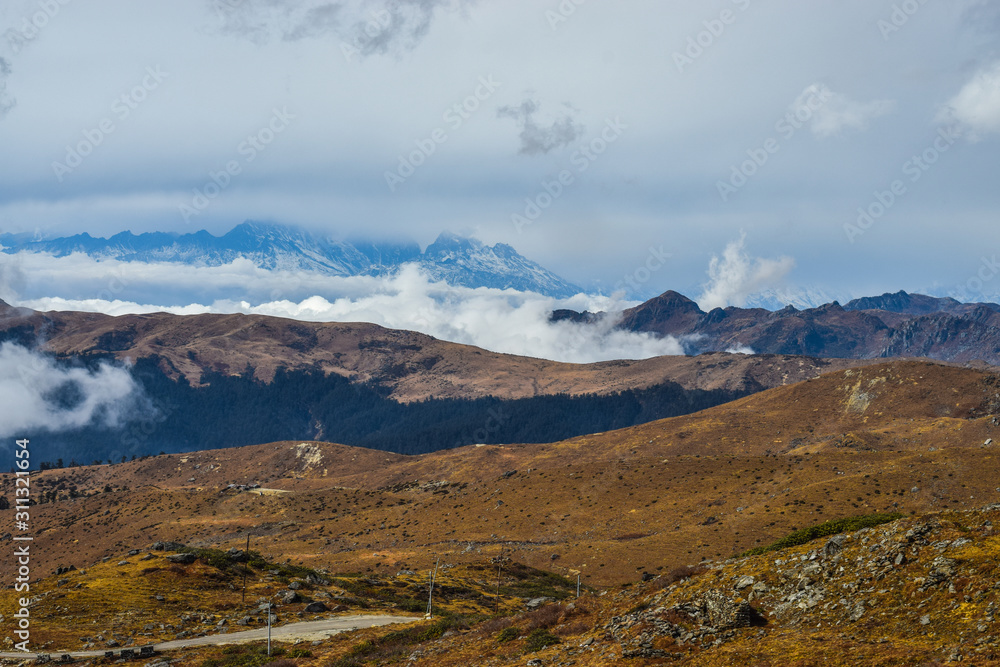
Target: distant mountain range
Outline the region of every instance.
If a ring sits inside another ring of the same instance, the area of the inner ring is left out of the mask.
[[[1,251],[10,254],[21,252],[50,253],[58,258],[79,252],[98,260],[112,259],[129,262],[172,262],[201,266],[221,266],[239,258],[249,259],[257,266],[268,270],[312,271],[334,276],[389,276],[405,264],[416,263],[433,279],[470,288],[484,287],[530,291],[562,299],[583,290],[523,256],[507,244],[486,245],[475,239],[444,232],[423,253],[417,243],[380,243],[368,241],[348,242],[318,235],[303,229],[247,221],[219,238],[204,230],[188,234],[156,232],[137,234],[126,231],[107,238],[96,238],[84,233],[68,237],[40,240],[24,234],[0,234]]]
[[[623,312],[618,327],[625,330],[681,338],[690,353],[717,351],[752,351],[757,353],[806,355],[814,357],[868,359],[899,357],[924,357],[955,362],[981,361],[1000,366],[1000,305],[992,303],[962,303],[954,299],[899,292],[852,300],[842,307],[837,301],[817,307],[801,310],[791,306],[774,311],[758,308],[717,308],[705,313],[693,300],[673,290]],[[603,318],[605,314],[561,310],[553,313],[552,319],[585,322]]]

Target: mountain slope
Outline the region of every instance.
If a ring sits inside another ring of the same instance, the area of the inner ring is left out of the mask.
[[[315,370],[346,377],[356,383],[374,383],[389,389],[391,397],[403,403],[430,398],[477,398],[488,396],[509,399],[564,393],[569,395],[600,394],[650,387],[669,379],[688,389],[754,391],[811,378],[829,370],[860,365],[854,360],[828,360],[781,356],[711,354],[697,357],[667,356],[647,359],[574,364],[496,353],[470,346],[447,342],[422,334],[361,323],[314,323],[257,315],[176,315],[164,313],[116,316],[74,312],[39,312],[13,308],[0,301],[0,339],[31,345],[44,339],[44,349],[61,356],[113,355],[119,359],[163,359],[171,377],[197,385],[205,372],[240,374],[249,367],[257,379],[270,382],[279,366],[291,370]]]
[[[7,254],[22,252],[49,253],[56,257],[82,253],[99,260],[113,259],[130,262],[173,262],[197,266],[220,266],[244,257],[265,270],[310,271],[336,276],[382,276],[394,274],[403,264],[417,263],[433,278],[455,285],[531,291],[555,297],[568,297],[580,292],[579,288],[517,253],[512,247],[502,244],[487,246],[478,241],[444,233],[422,253],[415,243],[372,242],[367,240],[339,241],[298,228],[247,221],[219,238],[203,230],[192,234],[122,232],[109,238],[95,238],[85,233],[69,237],[41,240],[8,234],[0,235],[0,247]]]
[[[1000,304],[962,304],[950,299],[939,299],[902,292],[852,301],[845,308],[836,302],[802,311],[790,306],[777,311],[754,308],[717,308],[705,314],[691,299],[672,291],[625,311],[619,326],[625,330],[675,336],[684,339],[691,350],[699,352],[749,348],[758,353],[791,354],[833,358],[871,359],[897,357],[924,357],[961,363],[977,361],[1000,365]]]
[[[437,553],[450,562],[475,562],[504,552],[530,566],[558,571],[581,570],[587,584],[612,585],[704,558],[718,559],[772,542],[795,530],[830,519],[876,512],[917,512],[970,509],[996,500],[1000,458],[992,441],[1000,423],[999,379],[993,374],[932,364],[894,362],[771,390],[696,414],[550,444],[467,447],[417,456],[404,456],[330,444],[300,441],[152,457],[113,466],[86,466],[40,472],[32,482],[36,494],[53,492],[56,500],[33,507],[39,570],[71,563],[80,567],[100,557],[159,540],[237,549],[250,529],[262,553],[280,554],[312,567],[386,573],[432,566]],[[258,495],[227,486],[252,483],[286,493]],[[13,476],[3,475],[1,494],[13,498]],[[57,545],[74,540],[73,555]],[[33,456],[43,457],[41,443]]]

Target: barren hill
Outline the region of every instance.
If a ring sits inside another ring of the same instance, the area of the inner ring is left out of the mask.
[[[42,572],[60,565],[83,566],[97,558],[164,539],[200,546],[239,547],[248,531],[262,552],[308,565],[343,571],[392,572],[426,566],[439,554],[458,563],[497,555],[501,549],[528,564],[558,572],[581,571],[588,582],[601,585],[625,581],[675,565],[725,557],[826,519],[880,511],[910,512],[974,507],[997,500],[1000,460],[991,439],[998,425],[997,376],[986,372],[931,364],[898,362],[830,374],[691,415],[547,445],[476,446],[419,456],[403,456],[324,443],[296,442],[152,457],[118,465],[49,470],[36,475],[36,498],[50,500],[33,508]],[[12,480],[6,475],[2,493],[12,499]],[[255,483],[263,489],[230,487]]]
[[[866,363],[853,360],[825,360],[781,355],[747,356],[721,353],[696,357],[677,356],[583,364],[572,364],[495,353],[469,346],[446,342],[418,333],[394,330],[366,323],[311,323],[259,315],[174,315],[163,313],[113,317],[99,314],[72,312],[37,312],[14,309],[0,302],[0,339],[32,343],[42,340],[46,349],[60,355],[111,354],[120,359],[156,358],[166,374],[198,385],[204,373],[241,374],[249,368],[256,378],[269,382],[279,366],[294,370],[317,370],[346,377],[357,383],[373,382],[389,388],[395,401],[408,402],[429,398],[474,398],[488,396],[509,399],[556,394],[605,394],[648,387],[670,380],[688,389],[751,391],[797,382],[827,371]]]

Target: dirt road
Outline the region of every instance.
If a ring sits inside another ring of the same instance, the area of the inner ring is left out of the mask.
[[[271,637],[273,641],[291,642],[298,641],[312,641],[326,638],[339,633],[352,630],[421,620],[422,617],[411,617],[380,615],[355,615],[288,624],[271,628]],[[159,643],[154,645],[156,651],[162,651],[197,646],[243,643],[266,640],[267,636],[267,627],[244,631],[227,633]],[[1,652],[0,659],[32,659],[38,654],[34,652]],[[104,656],[105,650],[97,651],[68,651],[69,655],[75,658],[84,658]],[[48,654],[55,659],[68,652],[56,650],[46,649],[38,652]],[[138,656],[139,646],[132,647]],[[116,648],[115,653],[120,652],[121,648]]]

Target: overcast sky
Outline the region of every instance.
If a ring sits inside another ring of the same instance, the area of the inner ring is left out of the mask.
[[[745,281],[760,287],[815,287],[839,296],[902,289],[996,299],[1000,289],[997,180],[1000,132],[1000,2],[972,0],[384,0],[334,2],[319,0],[4,0],[0,7],[0,231],[106,235],[122,231],[226,231],[246,218],[294,224],[339,237],[401,237],[428,244],[444,229],[506,243],[577,284],[606,290],[626,275],[643,278],[653,294],[672,288],[695,295],[743,240]],[[672,255],[662,269],[639,274],[652,249]]]

